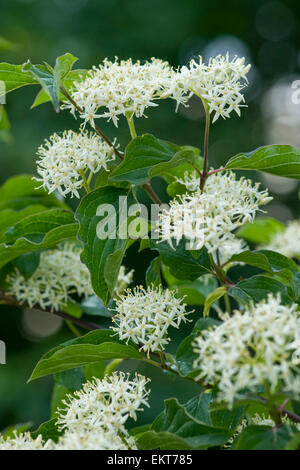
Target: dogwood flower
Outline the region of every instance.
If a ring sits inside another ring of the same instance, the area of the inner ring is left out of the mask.
[[[266,246],[262,247],[265,249],[274,251],[278,252],[287,257],[294,258],[300,260],[300,220],[293,220],[288,223],[284,231],[277,233]]]
[[[299,377],[300,313],[296,304],[282,305],[280,295],[275,297],[270,294],[267,299],[246,308],[243,312],[236,310],[232,316],[225,313],[222,317],[223,323],[207,330],[202,331],[194,344],[194,351],[198,356],[194,363],[195,369],[199,370],[198,378],[204,379],[208,383],[218,384],[218,399],[227,402],[231,407],[235,400],[241,398],[245,392],[255,393],[259,387],[267,382],[273,394],[281,384],[282,391],[289,392],[299,398]]]
[[[63,450],[128,450],[128,446],[135,451],[137,448],[135,444],[134,438],[130,436],[126,436],[127,446],[117,434],[109,433],[96,427],[95,430],[85,431],[68,431],[60,438],[58,443],[53,445],[53,449],[58,451]]]
[[[12,274],[8,276],[7,281],[9,285],[7,293],[15,297],[21,303],[27,302],[31,308],[38,304],[43,310],[48,308],[57,311],[70,300],[70,295],[75,294],[87,297],[93,294],[89,272],[86,266],[81,262],[80,257],[81,249],[76,243],[70,242],[66,242],[55,249],[48,250],[41,253],[39,266],[30,278],[26,279],[17,269]]]
[[[57,424],[63,429],[78,433],[83,432],[96,432],[97,428],[104,432],[107,436],[116,435],[120,432],[126,436],[127,432],[124,425],[128,418],[130,417],[136,420],[136,413],[143,410],[142,405],[148,406],[148,396],[150,391],[146,390],[146,386],[150,379],[136,373],[134,378],[130,381],[130,374],[125,374],[122,372],[114,372],[111,376],[106,376],[103,380],[95,379],[91,382],[86,382],[81,390],[75,392],[73,396],[70,394],[64,402],[65,408],[58,412]]]
[[[120,340],[132,341],[148,354],[151,352],[163,351],[170,340],[167,335],[170,326],[178,328],[182,321],[187,322],[186,316],[191,312],[186,312],[183,298],[177,298],[174,291],[163,290],[161,286],[157,288],[149,287],[145,290],[141,285],[132,289],[127,289],[124,294],[115,299],[116,303],[115,309],[117,313],[112,320],[116,326],[111,328],[118,334]]]
[[[30,433],[23,433],[17,434],[15,433],[14,437],[10,437],[6,438],[0,435],[0,451],[7,450],[25,451],[30,450],[47,450],[47,446],[45,446],[45,442],[40,434],[35,440],[31,437]]]
[[[220,55],[214,58],[210,58],[207,66],[200,55],[198,60],[192,59],[188,66],[182,66],[175,79],[178,87],[182,89],[187,93],[194,94],[201,98],[208,107],[210,113],[214,113],[213,123],[220,117],[228,118],[233,110],[240,116],[240,108],[244,106],[244,97],[241,92],[249,82],[246,77],[252,65],[245,65],[245,58],[240,58],[236,56],[230,61],[228,52],[225,57]]]
[[[253,221],[257,211],[261,211],[260,206],[266,204],[272,199],[269,195],[267,190],[259,191],[259,183],[253,185],[251,180],[243,178],[237,179],[233,172],[212,174],[207,180],[203,191],[199,188],[193,192],[189,192],[174,199],[170,203],[170,209],[160,214],[157,230],[162,241],[167,241],[172,245],[173,239],[177,244],[184,236],[190,243],[190,249],[198,250],[205,246],[209,253],[215,253],[218,249],[222,254],[223,250],[229,252],[233,245],[238,246],[233,232],[243,224]]]
[[[89,71],[87,77],[82,81],[75,82],[71,95],[73,99],[81,109],[80,118],[94,126],[94,118],[105,118],[113,121],[114,125],[118,126],[119,115],[129,116],[143,117],[147,108],[157,106],[156,100],[172,97],[178,101],[183,100],[181,91],[174,83],[174,77],[176,73],[167,62],[153,58],[149,61],[142,63],[138,61],[134,63],[131,59],[119,61],[116,57],[114,62],[104,59],[103,63]],[[72,114],[76,111],[72,103],[65,103],[62,107],[71,109]]]
[[[70,193],[72,198],[74,195],[79,198],[79,190],[83,187],[86,182],[86,172],[92,175],[96,173],[101,169],[107,170],[107,164],[115,158],[113,149],[103,140],[97,135],[93,133],[89,133],[81,129],[78,133],[71,130],[63,132],[63,135],[53,134],[43,145],[39,147],[37,154],[40,158],[37,162],[37,172],[41,178],[34,178],[41,182],[41,186],[50,193],[57,190],[64,196]]]

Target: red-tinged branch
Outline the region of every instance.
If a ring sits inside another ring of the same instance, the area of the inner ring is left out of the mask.
[[[114,151],[117,156],[122,160],[124,158],[122,153],[117,149],[113,143],[101,130],[98,125],[95,124],[95,130],[103,139]],[[64,87],[62,87],[61,90],[62,93],[75,108],[81,115],[84,112],[82,108],[77,104]]]
[[[26,308],[30,309],[31,308],[39,311],[43,313],[49,313],[60,317],[67,321],[69,321],[87,330],[91,331],[100,329],[102,327],[92,322],[87,321],[83,319],[74,317],[66,312],[58,311],[51,311],[51,309],[47,308],[43,310],[38,305],[31,307],[25,302],[21,304],[13,297],[2,294],[0,297],[1,304],[2,303],[20,308]]]

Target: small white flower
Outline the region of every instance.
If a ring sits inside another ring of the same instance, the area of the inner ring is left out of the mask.
[[[119,115],[142,117],[148,107],[157,106],[156,100],[172,97],[178,101],[182,100],[182,91],[179,90],[174,80],[176,73],[167,62],[153,58],[149,61],[142,63],[138,61],[134,63],[131,59],[119,61],[116,57],[114,62],[105,59],[103,63],[89,71],[88,75],[85,80],[74,83],[74,88],[71,93],[73,99],[81,109],[80,118],[94,126],[94,119],[99,118],[105,118],[112,121],[118,127]],[[67,103],[62,106],[70,109],[75,114],[74,105]]]
[[[240,116],[240,108],[244,106],[244,98],[241,92],[248,83],[246,76],[252,65],[245,65],[245,59],[236,57],[230,61],[228,52],[225,57],[221,55],[210,59],[207,65],[203,62],[201,55],[198,61],[192,59],[188,67],[183,65],[176,78],[178,88],[183,89],[186,93],[195,94],[207,103],[210,113],[214,113],[213,123],[221,116],[225,119],[229,117],[231,112],[234,111]]]
[[[115,309],[117,313],[112,319],[116,326],[112,328],[118,335],[121,340],[132,341],[148,354],[151,352],[163,351],[170,340],[167,336],[168,329],[171,325],[177,329],[180,325],[181,321],[187,322],[186,315],[191,312],[186,312],[183,298],[176,298],[174,291],[164,290],[160,287],[156,288],[150,286],[146,291],[141,285],[132,289],[127,289],[126,293],[115,299],[116,303]]]
[[[75,431],[67,431],[59,440],[58,444],[54,444],[53,450],[128,450],[127,446],[117,434],[108,433],[99,428],[94,429],[96,430],[73,432]],[[130,448],[130,449],[137,450],[133,437],[126,436],[126,440]]]
[[[199,187],[196,191],[194,184],[198,178],[194,175],[187,175],[187,181],[180,180],[181,184],[186,184],[193,192],[182,195],[170,202],[170,209],[161,214],[157,229],[162,241],[168,241],[171,245],[173,240],[178,243],[184,236],[191,244],[193,249],[197,250],[205,246],[209,253],[215,253],[218,249],[226,258],[231,249],[237,250],[242,247],[242,242],[237,242],[233,232],[242,225],[248,222],[252,222],[261,205],[265,205],[272,199],[266,191],[259,191],[259,182],[253,185],[251,180],[243,178],[237,179],[233,172],[211,174],[207,180],[203,192]]]
[[[67,400],[63,402],[66,407],[58,413],[58,418],[57,422],[61,429],[66,429],[70,431],[78,433],[83,432],[96,432],[97,428],[103,431],[108,435],[117,435],[119,431],[125,435],[127,432],[124,425],[129,417],[136,419],[136,412],[143,410],[142,405],[148,406],[148,396],[150,391],[146,390],[146,385],[150,381],[143,376],[136,374],[132,381],[129,377],[131,375],[120,372],[115,372],[101,380],[95,378],[94,381],[85,383],[80,391],[75,391],[74,396],[70,395]]]
[[[293,220],[288,223],[284,231],[278,232],[266,246],[262,247],[264,249],[270,250],[278,252],[287,257],[294,258],[300,260],[300,220]]]
[[[203,331],[195,341],[194,350],[198,355],[193,367],[200,370],[199,377],[209,383],[218,384],[218,399],[223,400],[231,405],[242,396],[245,391],[255,393],[259,385],[264,385],[266,380],[274,393],[280,383],[283,391],[290,392],[296,397],[300,396],[298,364],[293,364],[292,356],[299,346],[300,332],[300,313],[296,304],[282,306],[280,296],[275,297],[269,294],[269,298],[247,308],[243,312],[236,310],[231,318],[228,314],[222,315],[223,323],[213,328]]]
[[[12,439],[11,437],[5,438],[0,435],[0,451],[7,450],[17,451],[22,450],[20,451],[26,450],[24,451],[31,450],[45,450],[45,443],[40,434],[35,440],[31,437],[30,433],[23,433],[19,434],[15,433],[15,435]]]
[[[259,415],[257,412],[255,415],[251,417],[250,424],[261,426],[266,426],[275,427],[276,425],[275,421],[271,418],[271,416],[266,417],[263,413],[263,415]],[[291,424],[299,430],[300,430],[300,424],[298,423],[291,422],[289,418],[287,416],[283,416],[282,418],[282,422],[286,425],[291,425]]]
[[[109,161],[114,160],[114,156],[113,149],[97,135],[93,133],[89,133],[81,129],[78,133],[71,130],[65,131],[62,135],[54,134],[43,145],[39,147],[37,154],[40,158],[37,162],[37,171],[41,178],[34,178],[42,183],[42,187],[50,193],[57,190],[64,196],[70,193],[73,198],[74,194],[79,199],[79,189],[83,187],[85,179],[94,174],[103,168],[107,171],[107,165]]]
[[[12,274],[8,276],[7,281],[9,285],[8,294],[15,296],[17,300],[21,303],[27,302],[31,308],[38,304],[43,310],[47,308],[57,311],[70,300],[70,295],[74,293],[87,297],[93,294],[89,272],[86,266],[81,262],[80,257],[81,249],[77,244],[70,242],[66,242],[55,249],[42,252],[40,259],[40,265],[31,277],[27,279],[17,270]]]

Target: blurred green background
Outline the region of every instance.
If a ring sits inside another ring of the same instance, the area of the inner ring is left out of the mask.
[[[271,143],[291,144],[300,148],[300,106],[292,103],[292,82],[300,78],[300,1],[222,0],[0,0],[0,36],[11,42],[5,50],[0,50],[1,61],[20,64],[29,59],[34,63],[46,62],[53,64],[56,57],[68,51],[80,59],[77,66],[86,69],[108,57],[147,59],[154,57],[165,59],[175,66],[185,64],[194,56],[201,54],[206,59],[219,53],[244,56],[253,66],[249,77],[250,83],[245,95],[248,107],[243,110],[241,120],[236,115],[224,122],[221,118],[212,127],[210,145],[210,162],[214,166],[241,151],[249,151],[259,146]],[[17,422],[33,421],[35,427],[41,422],[49,418],[49,405],[53,383],[51,378],[25,385],[34,364],[49,348],[70,337],[69,331],[53,316],[43,316],[2,306],[0,314],[0,338],[7,343],[7,364],[0,367],[0,429]],[[37,87],[25,87],[7,96],[7,110],[11,124],[11,137],[0,140],[1,175],[0,183],[10,176],[23,172],[34,173],[37,148],[52,132],[70,128],[77,129],[80,123],[74,121],[68,112],[54,113],[51,104],[29,110],[37,91]],[[174,102],[168,101],[147,112],[149,119],[140,119],[136,124],[139,133],[150,132],[163,139],[201,147],[203,136],[203,113],[199,100],[191,100],[190,108],[181,108],[176,114]],[[269,214],[283,221],[299,216],[298,182],[267,176],[261,181],[271,189],[274,199],[269,208]],[[153,379],[152,408],[144,413],[139,422],[149,422],[163,407],[163,398],[175,394],[183,401],[194,393],[195,389],[179,380],[176,385],[165,376],[151,369],[146,371]],[[117,131],[112,124],[102,121],[102,128],[112,139],[116,136],[123,147],[128,140],[128,131],[123,121]],[[143,281],[142,274],[150,255],[146,254],[137,263],[137,254],[133,248],[127,257],[126,264],[137,269],[135,281]],[[138,364],[128,363],[126,367],[136,368]]]

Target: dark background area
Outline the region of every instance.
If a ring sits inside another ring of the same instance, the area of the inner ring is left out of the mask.
[[[232,0],[227,2],[221,0],[0,0],[0,35],[13,43],[12,49],[0,51],[0,61],[21,64],[29,59],[34,63],[46,62],[53,64],[57,56],[69,51],[80,59],[76,67],[87,68],[99,64],[105,57],[127,59],[147,59],[154,57],[165,59],[175,66],[185,64],[194,56],[201,54],[206,58],[228,51],[245,57],[253,66],[249,75],[250,85],[245,94],[248,107],[243,110],[241,120],[236,115],[224,122],[221,118],[212,127],[210,145],[210,161],[213,166],[223,163],[232,155],[271,143],[289,144],[300,147],[300,105],[293,105],[291,83],[300,77],[300,28],[299,1]],[[7,366],[0,366],[0,429],[10,424],[32,420],[35,426],[49,417],[49,405],[52,387],[52,378],[25,385],[33,366],[44,352],[70,336],[69,332],[50,316],[41,317],[2,306],[0,313],[0,338],[7,343]],[[56,115],[49,103],[30,111],[31,105],[37,92],[37,87],[25,87],[7,96],[7,109],[11,125],[10,139],[0,140],[1,183],[10,176],[23,172],[35,173],[36,148],[53,132],[71,128],[75,130],[80,126],[66,111]],[[147,110],[148,119],[139,119],[136,123],[138,133],[150,132],[159,137],[173,142],[201,147],[203,136],[203,113],[199,100],[192,100],[189,108],[182,108],[176,113],[173,101],[162,102],[158,108]],[[284,221],[299,216],[298,182],[267,176],[261,181],[271,189],[274,200],[269,207],[269,214]],[[180,381],[176,384],[152,369],[145,372],[153,377],[152,408],[141,416],[141,422],[149,421],[163,407],[163,398],[174,394],[175,388],[181,401],[185,400],[196,391]],[[121,119],[118,131],[111,123],[100,122],[103,129],[111,138],[117,137],[122,147],[128,142],[128,131]],[[147,259],[146,254],[138,267],[136,250],[131,250],[126,264],[137,268],[136,281],[143,281],[141,273]],[[134,363],[128,364],[133,369],[139,366]]]

